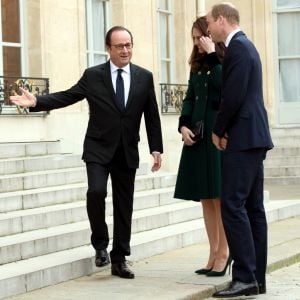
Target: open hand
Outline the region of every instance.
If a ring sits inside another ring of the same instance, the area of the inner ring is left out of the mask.
[[[34,95],[30,93],[26,90],[21,87],[19,87],[19,88],[22,93],[22,95],[10,96],[10,102],[18,106],[27,107],[34,107],[36,104],[36,99]]]

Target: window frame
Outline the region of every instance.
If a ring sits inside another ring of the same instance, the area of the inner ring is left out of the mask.
[[[4,42],[2,39],[2,21],[1,2],[0,5],[0,38],[1,36],[0,43],[0,73],[3,77],[4,73],[3,66],[3,47],[9,47],[20,48],[21,58],[21,72],[20,77],[28,76],[27,71],[28,73],[28,62],[27,43],[26,45],[27,38],[26,31],[27,33],[26,22],[26,17],[27,13],[26,8],[26,0],[18,0],[19,2],[19,12],[20,18],[19,22],[20,30],[20,42],[18,43],[8,42]]]
[[[86,63],[88,67],[96,65],[95,60],[95,55],[99,55],[104,56],[108,61],[109,56],[105,48],[105,42],[103,51],[99,50],[94,50],[94,44],[93,23],[93,17],[92,0],[85,0],[85,13],[86,23],[85,21],[86,27]],[[110,25],[110,20],[111,12],[110,1],[108,0],[101,0],[99,1],[104,2],[105,7],[104,8],[105,20],[104,24],[105,28],[105,32],[107,31]]]
[[[299,124],[300,120],[298,116],[300,111],[300,100],[293,102],[285,101],[281,98],[280,91],[280,71],[279,73],[280,66],[280,62],[284,60],[295,59],[300,59],[300,53],[297,55],[279,55],[278,25],[278,15],[284,13],[300,13],[300,7],[290,8],[281,8],[277,7],[277,0],[273,0],[272,12],[273,18],[273,24],[274,36],[273,40],[274,58],[274,72],[275,78],[274,83],[276,102],[274,106],[275,108],[276,123],[279,125],[288,125]]]
[[[176,76],[175,71],[176,73],[175,64],[175,53],[174,48],[175,50],[174,31],[174,22],[173,1],[171,0],[166,0],[167,2],[168,9],[161,9],[160,6],[159,0],[157,0],[157,14],[158,36],[158,45],[159,75],[159,79],[160,83],[165,83],[170,84],[175,83]],[[170,54],[169,52],[169,57],[162,57],[161,55],[160,30],[161,26],[160,21],[160,15],[163,14],[167,16],[167,20],[169,31],[169,36],[167,42],[169,48]],[[169,77],[171,78],[168,78],[167,82],[162,82],[162,62],[170,63],[169,64]]]

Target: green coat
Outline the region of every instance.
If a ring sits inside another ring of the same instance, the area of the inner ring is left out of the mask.
[[[221,66],[215,54],[206,55],[206,60],[208,60],[208,66],[204,67],[197,73],[190,75],[188,86],[187,94],[184,100],[179,124],[179,128],[184,125],[191,128],[198,120],[204,120],[204,138],[192,146],[183,146],[179,167],[174,197],[181,199],[200,201],[200,199],[210,199],[220,197],[221,189],[221,152],[212,144],[212,131],[218,110],[218,105],[220,100],[221,80]],[[215,58],[211,59],[213,55]]]

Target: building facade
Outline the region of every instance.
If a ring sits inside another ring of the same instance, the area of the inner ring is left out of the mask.
[[[105,48],[104,36],[108,28],[115,25],[122,25],[130,29],[134,37],[133,62],[152,71],[154,75],[157,99],[160,108],[165,150],[163,161],[165,170],[173,171],[177,169],[182,143],[177,129],[180,106],[189,75],[188,59],[192,48],[191,27],[196,16],[204,15],[207,10],[218,1],[204,0],[24,0],[1,0],[0,13],[0,133],[0,142],[16,142],[50,140],[61,140],[64,151],[81,152],[89,113],[86,101],[46,114],[28,114],[21,108],[9,106],[7,102],[9,94],[17,92],[17,86],[22,85],[39,94],[67,89],[77,82],[85,68],[105,62],[108,58]],[[241,13],[241,27],[258,48],[263,64],[264,88],[264,97],[271,127],[300,126],[300,45],[296,31],[300,21],[300,0],[231,0]],[[141,161],[150,161],[145,131],[142,125],[140,147]]]

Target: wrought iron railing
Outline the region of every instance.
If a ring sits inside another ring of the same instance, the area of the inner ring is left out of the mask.
[[[23,114],[29,114],[29,110],[28,109],[10,104],[9,99],[10,96],[20,94],[19,87],[23,87],[24,88],[35,95],[35,96],[40,95],[44,95],[49,94],[49,78],[22,77],[0,76],[0,115]],[[40,113],[30,113],[31,114],[45,114],[45,112]]]
[[[161,96],[161,110],[162,114],[180,114],[182,107],[182,103],[187,91],[187,85],[185,84],[166,84],[162,83],[160,84]]]

